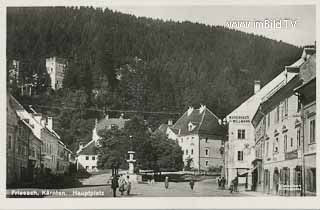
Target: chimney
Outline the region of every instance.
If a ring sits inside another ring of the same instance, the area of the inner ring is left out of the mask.
[[[47,120],[47,128],[50,130],[54,129],[53,128],[53,118],[52,117],[48,117]]]
[[[109,119],[109,115],[107,115],[106,114],[105,119]]]
[[[187,111],[187,116],[188,116],[193,112],[194,108],[193,107],[189,107]]]
[[[173,122],[170,118],[168,121],[168,126],[172,126],[173,124]]]
[[[79,142],[79,151],[81,151],[83,149],[84,145],[84,143],[83,142]]]
[[[261,87],[260,80],[255,80],[254,83],[254,94],[255,94],[259,91]]]
[[[201,104],[200,108],[199,109],[200,115],[206,108],[206,106]]]

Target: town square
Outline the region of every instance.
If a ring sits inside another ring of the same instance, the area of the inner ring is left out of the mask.
[[[316,117],[316,66],[315,7],[309,5],[283,6],[235,7],[224,6],[167,8],[109,7],[68,6],[62,7],[7,7],[6,106],[6,198],[75,198],[84,197],[89,198],[188,197],[287,197],[316,196],[316,156],[317,152]],[[243,23],[249,10],[248,22],[255,21],[269,15],[272,20],[282,15],[291,18],[290,27],[253,28]],[[298,10],[300,19],[296,20],[294,16]]]

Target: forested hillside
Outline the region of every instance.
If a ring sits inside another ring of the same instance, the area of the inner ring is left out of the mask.
[[[8,8],[7,19],[7,62],[9,63],[14,59],[21,61],[21,82],[32,81],[32,74],[38,73],[42,79],[38,84],[38,95],[30,98],[19,97],[16,90],[15,95],[26,104],[31,103],[40,111],[54,116],[54,127],[61,134],[63,141],[74,148],[80,140],[89,141],[95,117],[102,117],[103,113],[95,110],[114,109],[177,112],[182,113],[188,106],[204,104],[220,117],[225,116],[253,93],[253,80],[261,80],[264,85],[287,66],[297,60],[301,53],[300,48],[284,43],[218,26],[210,26],[188,22],[168,22],[146,18],[141,18],[108,10],[89,8]],[[68,60],[68,67],[64,81],[64,88],[56,92],[46,91],[48,82],[43,59],[52,56],[57,56]],[[169,118],[176,119],[179,115],[143,114],[153,129]],[[121,80],[116,80],[116,75],[121,75]],[[109,113],[115,115],[120,113]]]

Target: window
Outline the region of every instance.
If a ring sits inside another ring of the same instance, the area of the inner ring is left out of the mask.
[[[266,147],[266,157],[270,156],[269,155],[269,142],[267,140]]]
[[[206,138],[205,141],[205,143],[208,143],[208,138]]]
[[[185,151],[186,155],[188,155],[188,150]]]
[[[92,160],[95,160],[95,156],[92,156]]]
[[[86,166],[86,170],[90,169],[89,168],[89,166]]]
[[[301,133],[300,129],[300,127],[297,131],[297,144],[299,148],[301,144],[300,137],[300,131]]]
[[[86,156],[86,160],[89,160],[89,156]]]
[[[284,116],[287,117],[288,115],[288,99],[285,99],[284,104]]]
[[[208,166],[209,165],[209,161],[207,159],[205,162],[205,166]]]
[[[245,139],[245,129],[238,129],[238,139]]]
[[[267,126],[269,129],[270,125],[270,113],[268,113],[267,116]]]
[[[205,155],[208,156],[209,156],[209,148],[205,148]]]
[[[284,152],[287,152],[287,135],[284,135]]]
[[[8,136],[8,149],[10,150],[12,146],[11,147],[12,143],[12,137],[10,136]]]
[[[191,149],[191,155],[193,155],[193,149]]]
[[[279,108],[279,104],[276,108],[275,117],[275,123],[278,123],[279,121],[279,113],[280,115],[279,111],[280,112]]]
[[[293,138],[291,138],[290,141],[290,146],[293,147]]]
[[[310,143],[315,143],[315,120],[311,120],[310,123]]]
[[[243,160],[243,151],[238,151],[238,160],[241,161]]]

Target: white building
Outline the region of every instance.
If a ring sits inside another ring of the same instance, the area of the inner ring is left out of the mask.
[[[98,161],[98,154],[99,140],[101,137],[99,136],[99,132],[113,128],[115,126],[119,128],[117,129],[123,129],[125,125],[125,123],[130,120],[128,119],[124,119],[122,114],[119,118],[109,118],[108,115],[105,118],[100,120],[101,121],[96,120],[95,126],[92,133],[92,140],[86,144],[80,143],[78,151],[76,152],[77,156],[77,170],[85,169],[86,171],[91,172],[98,171],[97,165]]]
[[[293,78],[297,74],[284,71],[260,89],[260,82],[255,80],[254,89],[254,95],[249,98],[227,116],[228,128],[228,142],[225,147],[226,151],[226,155],[225,159],[227,171],[226,172],[227,182],[229,186],[231,182],[236,176],[243,177],[239,179],[239,186],[244,185],[247,189],[251,189],[251,176],[252,162],[255,158],[255,130],[252,124],[252,120],[258,109],[262,100],[264,100],[275,92]]]
[[[174,125],[167,128],[167,132],[168,138],[178,141],[178,143],[183,151],[183,159],[185,166],[198,170],[208,171],[211,169],[221,172],[223,165],[223,156],[221,153],[221,147],[223,146],[224,140],[223,141],[224,134],[220,119],[214,114],[205,106],[201,105],[200,109],[195,109],[191,107],[180,117]]]
[[[54,91],[55,90],[62,88],[63,82],[63,80],[67,64],[67,61],[64,59],[58,58],[56,57],[46,58],[46,68],[51,80],[51,87]]]

